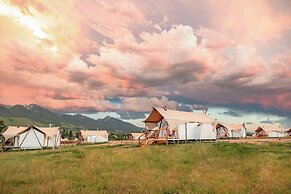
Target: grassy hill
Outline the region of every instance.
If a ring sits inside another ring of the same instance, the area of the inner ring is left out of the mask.
[[[28,126],[32,124],[34,124],[38,126],[47,126],[44,124],[32,121],[31,119],[18,117],[2,117],[4,116],[0,117],[0,120],[3,121],[4,121],[5,125],[10,126],[10,125],[17,126]]]
[[[129,123],[110,117],[106,117],[102,119],[97,119],[97,120],[78,114],[74,115],[62,114],[55,113],[35,104],[29,105],[17,105],[9,107],[4,105],[0,106],[0,120],[3,120],[6,125],[24,126],[28,126],[32,124],[39,126],[47,126],[51,124],[55,126],[60,126],[62,124],[63,128],[74,129],[92,129],[96,130],[98,128],[107,130],[111,132],[115,132],[128,133],[132,131],[142,131],[143,129]]]
[[[291,143],[254,145],[250,144],[210,143],[196,143],[165,146],[150,146],[143,148],[132,145],[114,147],[90,145],[69,146],[56,150],[48,150],[4,153],[0,153],[0,187],[1,193],[290,193],[291,183],[291,168],[290,164],[291,158]]]

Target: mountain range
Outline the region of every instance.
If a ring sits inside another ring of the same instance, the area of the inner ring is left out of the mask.
[[[93,119],[80,114],[71,115],[67,114],[61,114],[53,112],[35,104],[28,105],[16,105],[14,106],[0,105],[0,120],[3,120],[6,125],[27,126],[33,124],[40,126],[48,126],[50,123],[54,126],[58,126],[62,125],[64,128],[71,129],[96,129],[102,129],[107,130],[110,132],[114,132],[127,133],[133,131],[142,131],[143,129],[136,126],[127,122],[122,121],[112,117],[106,116],[108,117],[97,119]]]

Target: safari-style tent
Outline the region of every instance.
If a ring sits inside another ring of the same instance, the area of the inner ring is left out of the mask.
[[[255,131],[256,134],[254,135],[257,137],[263,137],[276,138],[280,138],[284,137],[284,133],[282,129],[279,125],[273,124],[264,124],[266,125],[259,126]]]
[[[242,124],[234,124],[228,125],[226,126],[228,129],[230,139],[231,138],[246,138],[247,134],[246,136],[246,128],[244,123]]]
[[[187,141],[194,140],[198,141],[203,140],[216,140],[216,127],[215,120],[207,115],[203,113],[193,112],[186,112],[171,110],[164,108],[157,108],[155,107],[147,118],[145,119],[146,131],[142,137],[144,137],[144,140],[140,141],[140,145],[143,145],[155,143],[166,143],[176,141]]]
[[[59,128],[45,128],[41,129],[33,125],[32,125],[28,127],[21,127],[9,126],[2,134],[4,137],[4,150],[5,148],[26,149],[41,149],[46,147],[50,147],[55,148],[60,147],[60,133]],[[54,134],[58,134],[58,136],[52,135]]]
[[[81,136],[83,141],[90,143],[97,143],[108,142],[108,132],[105,130],[96,131],[92,130],[80,130]]]
[[[218,124],[217,127],[217,134],[218,138],[246,138],[246,128],[244,124],[234,124],[226,125]]]

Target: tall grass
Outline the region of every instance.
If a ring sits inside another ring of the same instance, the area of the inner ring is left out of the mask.
[[[291,144],[266,144],[262,145],[217,143],[194,143],[196,144],[160,146],[150,146],[143,148],[135,146],[117,146],[113,147],[95,146],[84,146],[66,147],[59,150],[49,150],[20,152],[0,153],[0,193],[113,193],[287,193],[291,191]]]

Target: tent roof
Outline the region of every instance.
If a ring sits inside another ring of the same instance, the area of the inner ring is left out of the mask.
[[[22,127],[10,126],[1,134],[4,136],[5,140],[7,140],[12,137],[16,136],[23,131],[29,128],[27,127]]]
[[[83,138],[87,138],[89,136],[103,136],[103,137],[108,135],[108,132],[105,130],[99,130],[101,131],[97,130],[99,131],[91,130],[80,130],[81,134]]]
[[[214,119],[203,113],[191,112],[185,112],[172,110],[161,108],[154,107],[151,113],[148,117],[144,122],[149,123],[157,123],[161,121],[164,118],[168,123],[172,129],[177,127],[179,125],[185,123],[191,122],[208,123],[214,123],[215,121]]]
[[[58,127],[35,127],[37,128],[45,133],[47,136],[52,137],[58,134],[60,128]]]
[[[224,125],[227,129],[236,131],[240,131],[243,127],[243,124],[231,124],[229,125]]]
[[[27,127],[21,127],[9,126],[6,131],[5,130],[2,134],[6,140],[12,137],[16,136],[21,133],[27,130],[31,127],[32,127],[40,131],[50,137],[51,137],[57,134],[59,129],[59,127],[53,127],[49,128],[33,126],[34,125]]]

